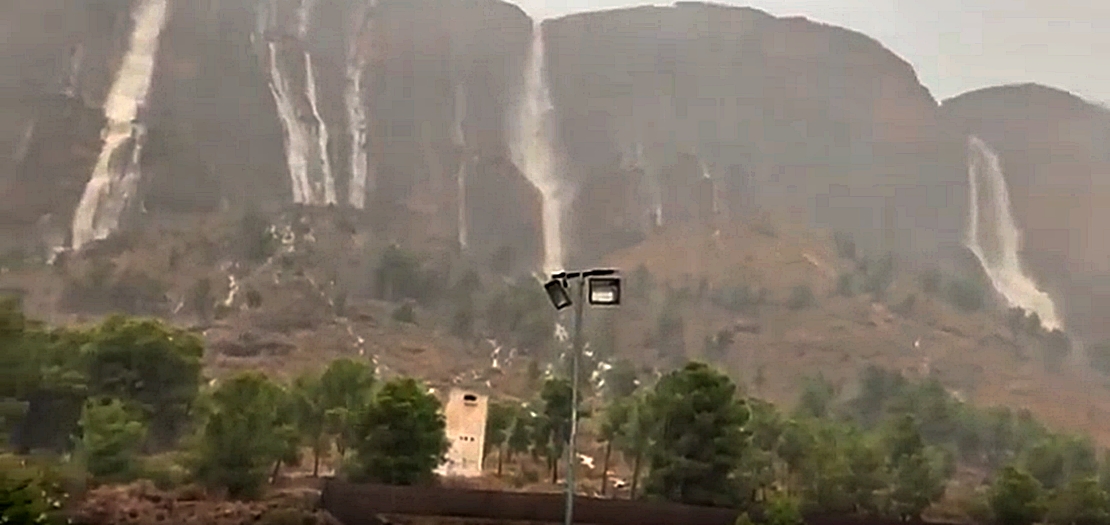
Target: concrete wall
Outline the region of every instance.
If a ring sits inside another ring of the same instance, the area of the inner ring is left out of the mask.
[[[445,409],[447,437],[451,444],[446,463],[440,468],[440,474],[446,476],[471,477],[481,476],[482,471],[483,453],[488,406],[488,397],[468,390],[455,389],[451,391]]]

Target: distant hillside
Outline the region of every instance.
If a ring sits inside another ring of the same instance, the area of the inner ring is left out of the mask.
[[[1015,325],[997,306],[989,287],[976,278],[935,271],[914,261],[896,260],[888,277],[884,276],[882,259],[859,251],[849,259],[850,243],[822,232],[756,224],[719,230],[673,229],[654,235],[642,244],[610,256],[608,264],[625,269],[629,289],[626,304],[611,316],[618,352],[635,360],[676,361],[677,353],[721,363],[751,390],[777,403],[792,406],[803,379],[820,374],[837,385],[852,389],[860,372],[867,364],[891,368],[913,377],[937,377],[957,396],[982,406],[1025,407],[1055,428],[1091,433],[1102,446],[1110,446],[1110,383],[1090,370],[1077,348],[1064,359],[1059,371],[1053,371],[1055,350],[1046,334]],[[638,270],[642,266],[652,275],[651,300],[645,300]],[[682,346],[668,340],[667,334],[681,333]]]

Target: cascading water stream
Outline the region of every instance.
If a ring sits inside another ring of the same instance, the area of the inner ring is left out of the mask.
[[[104,104],[104,109],[108,123],[103,133],[104,143],[93,172],[74,214],[72,229],[72,248],[77,249],[90,242],[107,238],[118,229],[121,217],[132,197],[136,194],[141,173],[139,163],[146,134],[140,120],[140,109],[146,102],[152,82],[160,36],[165,26],[168,13],[167,0],[143,0],[131,12],[134,23],[129,45]]]
[[[348,202],[354,209],[364,209],[368,190],[372,188],[374,181],[370,179],[370,163],[368,147],[368,119],[363,100],[363,87],[362,80],[367,60],[360,53],[360,42],[363,37],[362,33],[366,26],[368,11],[376,7],[377,1],[371,0],[370,2],[357,4],[354,16],[354,25],[349,38],[346,61],[346,81],[344,97],[350,143],[350,182],[348,192]]]
[[[324,203],[329,205],[337,203],[334,180],[328,153],[329,136],[327,126],[318,109],[317,84],[311,54],[306,51],[304,55],[306,82],[306,91],[312,115],[312,126],[309,132],[316,137],[319,177],[314,182],[314,194],[318,196],[323,193]]]
[[[709,181],[712,186],[713,176],[707,164],[703,159],[699,158],[699,163],[702,173],[702,177],[705,181]],[[718,214],[718,201],[714,190],[711,185],[710,205],[711,209],[710,210],[713,215]]]
[[[361,80],[364,67],[364,63],[356,57],[348,58],[347,71],[347,81],[345,93],[345,101],[348,117],[348,130],[350,137],[350,164],[351,178],[348,201],[351,206],[356,209],[364,209],[367,192],[368,172],[369,168],[367,118],[365,109],[362,103],[362,84]]]
[[[524,97],[519,105],[517,119],[513,131],[512,151],[515,164],[541,193],[542,201],[543,242],[544,250],[544,273],[550,273],[562,269],[564,264],[561,221],[562,215],[561,186],[553,169],[553,152],[546,124],[547,114],[553,109],[547,84],[542,26],[538,22],[533,29],[533,39],[526,70]]]
[[[644,151],[642,142],[637,142],[635,151],[637,166],[644,170],[652,200],[652,209],[654,225],[661,228],[663,224],[662,203],[662,185],[659,179],[660,175],[658,171],[647,166],[644,157]]]
[[[456,201],[457,213],[457,236],[460,249],[465,250],[468,245],[468,229],[466,213],[466,186],[467,168],[470,156],[466,147],[463,123],[466,117],[466,90],[465,85],[460,84],[456,86],[454,106],[455,112],[452,133],[452,140],[455,147],[459,149],[460,153],[459,167],[456,173],[457,195]]]
[[[1033,279],[1024,272],[1020,260],[1021,233],[1014,220],[1006,184],[999,157],[986,143],[977,137],[972,136],[968,138],[969,221],[965,243],[979,261],[996,291],[1004,297],[1011,307],[1018,307],[1030,313],[1036,313],[1045,329],[1051,330],[1062,328],[1052,297],[1039,289]]]
[[[306,133],[299,120],[291,97],[289,84],[279,63],[276,42],[268,42],[270,69],[270,88],[284,133],[283,141],[292,189],[294,204],[313,204],[313,199],[308,178],[308,168],[307,153],[309,141]]]
[[[336,204],[335,187],[328,150],[329,135],[326,123],[319,113],[316,81],[311,52],[302,49],[299,58],[304,62],[304,99],[292,89],[281,53],[287,47],[272,40],[268,41],[270,86],[284,134],[283,138],[294,203],[310,205],[327,205]],[[313,0],[301,0],[296,9],[296,36],[302,43],[306,40],[311,21],[311,12],[314,4]],[[269,10],[260,11],[260,27],[267,28],[275,23],[277,9],[276,2],[271,1]],[[307,102],[308,114],[302,114],[303,104],[297,104],[298,99]]]

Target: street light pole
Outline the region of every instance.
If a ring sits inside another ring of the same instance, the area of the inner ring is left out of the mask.
[[[586,287],[588,282],[590,304],[604,306],[616,306],[620,304],[620,280],[615,269],[595,269],[586,271],[564,272],[555,273],[543,287],[557,312],[570,305],[575,306],[571,362],[571,413],[570,430],[567,443],[566,472],[566,504],[564,525],[572,525],[575,489],[575,473],[577,461],[576,447],[579,413],[580,362],[583,351],[583,340],[582,335],[584,310],[586,303]],[[577,299],[572,299],[573,290],[567,290],[570,283],[577,284]]]
[[[578,419],[579,376],[580,358],[582,351],[582,329],[585,300],[585,279],[580,276],[576,280],[578,285],[577,297],[574,303],[575,308],[574,319],[574,331],[572,345],[571,374],[572,378],[571,423],[567,455],[566,476],[566,507],[564,525],[572,525],[575,488],[576,446]]]

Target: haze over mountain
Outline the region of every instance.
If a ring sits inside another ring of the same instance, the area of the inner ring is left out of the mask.
[[[840,387],[871,366],[936,380],[942,395],[976,406],[1026,408],[1053,428],[1089,432],[1102,446],[1110,446],[1110,263],[1110,111],[1093,102],[1110,98],[1110,78],[1088,48],[1106,37],[1090,34],[1105,8],[1058,4],[1054,13],[1000,9],[956,12],[956,3],[755,0],[746,6],[684,1],[658,6],[491,0],[15,0],[0,7],[0,296],[17,295],[31,315],[56,325],[75,325],[115,312],[162,318],[204,334],[206,372],[218,378],[242,369],[289,377],[341,356],[372,363],[380,376],[419,376],[439,391],[460,384],[502,395],[529,396],[543,370],[562,366],[570,311],[554,312],[535,277],[548,271],[605,266],[623,271],[626,303],[586,315],[587,366],[598,373],[623,359],[651,375],[691,359],[708,361],[767,399],[788,406],[815,372]]]
[[[721,4],[756,7],[778,16],[801,16],[863,32],[877,39],[913,65],[922,81],[938,99],[946,99],[967,91],[998,84],[1036,82],[1059,87],[1097,101],[1110,102],[1110,70],[1105,67],[1110,41],[1110,3],[1075,0],[1049,2],[1032,0],[938,0],[925,2],[909,0],[721,0]],[[575,12],[599,10],[643,4],[628,0],[514,0],[530,15],[537,18],[548,18]]]

